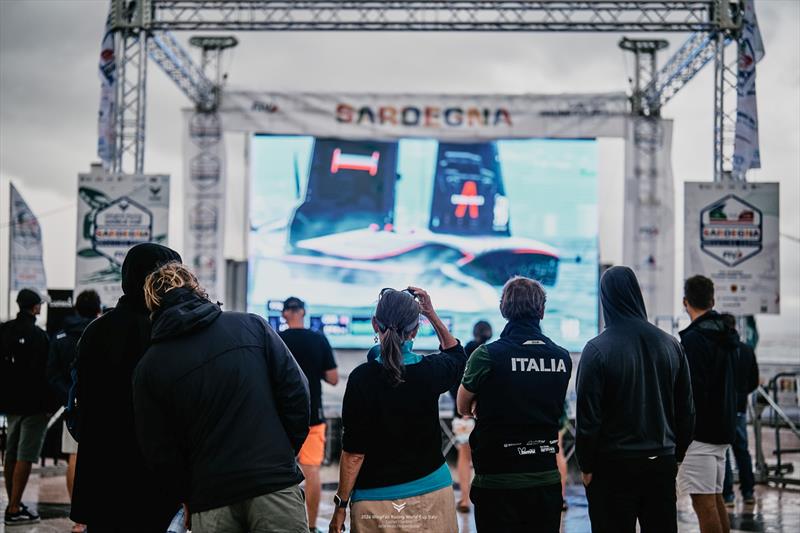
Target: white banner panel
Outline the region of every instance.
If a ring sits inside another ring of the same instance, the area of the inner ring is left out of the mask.
[[[779,183],[750,183],[729,181],[725,182],[685,182],[685,250],[684,277],[700,274],[713,279],[715,286],[716,309],[738,315],[749,315],[759,313],[779,314],[780,277],[779,238]]]
[[[624,222],[623,237],[623,262],[634,270],[639,280],[649,318],[673,316],[675,296],[674,289],[675,248],[674,229],[674,194],[671,161],[672,121],[657,119],[630,117],[625,154]]]
[[[185,263],[192,267],[200,283],[207,291],[212,301],[222,300],[225,294],[224,275],[225,269],[224,254],[225,184],[225,157],[220,116],[214,113],[191,111],[184,111],[185,126],[184,143],[184,245],[183,258]]]
[[[121,283],[121,267],[128,250],[134,245],[145,242],[155,242],[166,245],[168,238],[169,176],[155,175],[107,174],[98,166],[93,166],[91,172],[78,175],[78,207],[76,273],[75,293],[88,289],[97,291],[104,305],[113,306],[122,294]]]
[[[18,291],[24,288],[34,288],[46,295],[47,285],[43,261],[42,236],[41,228],[36,217],[15,187],[11,183],[10,188],[10,291]]]
[[[574,95],[445,95],[405,94],[295,93],[237,91],[224,93],[221,108],[226,131],[236,131],[358,139],[389,140],[412,137],[435,138],[442,141],[471,141],[538,137],[545,138],[624,137],[629,103],[624,93]]]

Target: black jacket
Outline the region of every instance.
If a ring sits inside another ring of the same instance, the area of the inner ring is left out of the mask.
[[[0,413],[23,415],[36,414],[51,411],[53,407],[46,380],[46,370],[49,341],[46,332],[35,325],[36,316],[21,311],[16,318],[0,325]]]
[[[308,433],[310,412],[308,383],[300,367],[275,331],[258,315],[220,311],[218,306],[182,287],[168,292],[154,321],[151,345],[136,371],[134,378],[134,400],[138,437],[147,461],[173,483],[193,513],[228,505],[298,484],[304,479],[295,459]]]
[[[582,472],[590,473],[600,466],[604,459],[675,455],[680,462],[691,441],[695,417],[687,358],[677,340],[648,322],[639,284],[632,270],[626,267],[613,267],[604,274],[600,282],[602,307],[606,328],[601,334],[588,342],[580,359],[577,376],[577,418],[576,453]]]
[[[47,365],[47,379],[52,391],[56,396],[60,405],[66,406],[70,387],[72,382],[70,373],[72,364],[76,356],[78,341],[91,320],[76,314],[65,318],[63,330],[58,332],[51,343]]]
[[[680,335],[689,362],[694,400],[697,415],[696,419],[695,440],[712,444],[732,444],[735,435],[737,392],[736,364],[739,341],[736,331],[727,327],[719,314],[714,311],[710,311],[694,320]]]
[[[754,351],[750,346],[743,342],[739,342],[739,347],[737,364],[736,368],[737,380],[737,412],[742,413],[746,412],[747,406],[747,397],[759,386],[759,369]]]
[[[145,276],[160,264],[173,260],[180,260],[180,255],[165,247],[150,243],[134,246],[127,254],[122,270],[124,296],[119,301],[116,307],[91,323],[81,338],[75,363],[77,371],[77,394],[80,440],[70,516],[74,521],[87,524],[94,532],[164,533],[181,503],[178,497],[167,492],[158,479],[146,466],[137,442],[133,415],[132,384],[133,371],[149,345],[150,327],[149,314],[144,304],[143,288]]]

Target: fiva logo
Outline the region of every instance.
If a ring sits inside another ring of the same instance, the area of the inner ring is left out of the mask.
[[[392,506],[398,513],[403,511],[406,507],[408,503],[401,503],[399,504],[392,502]]]

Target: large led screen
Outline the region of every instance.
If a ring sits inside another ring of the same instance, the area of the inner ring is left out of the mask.
[[[547,291],[546,317],[542,324],[545,334],[572,352],[581,350],[586,340],[597,333],[598,248],[597,243],[597,143],[593,140],[526,139],[456,144],[426,139],[407,139],[391,142],[257,135],[250,146],[250,255],[247,310],[267,317],[276,328],[285,327],[280,319],[281,301],[295,295],[307,303],[307,326],[323,330],[335,348],[366,348],[374,343],[370,320],[381,288],[414,285],[428,289],[443,320],[464,343],[471,338],[472,326],[478,320],[489,320],[498,335],[504,323],[498,309],[501,287],[513,274],[540,279]],[[432,349],[438,345],[430,326],[423,323],[415,347]]]

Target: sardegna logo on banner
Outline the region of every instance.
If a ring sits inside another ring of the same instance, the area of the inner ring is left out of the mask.
[[[189,213],[189,223],[190,231],[199,239],[216,233],[218,226],[218,215],[216,207],[212,204],[207,202],[198,202],[192,208]]]
[[[763,215],[760,209],[733,194],[730,194],[706,207],[700,211],[700,247],[707,254],[731,268],[758,254],[762,249],[762,241],[763,229],[762,223]]]
[[[120,197],[97,211],[94,217],[92,240],[92,247],[95,251],[116,263],[121,264],[128,250],[134,245],[152,241],[152,234],[153,216],[150,210],[127,197]]]

